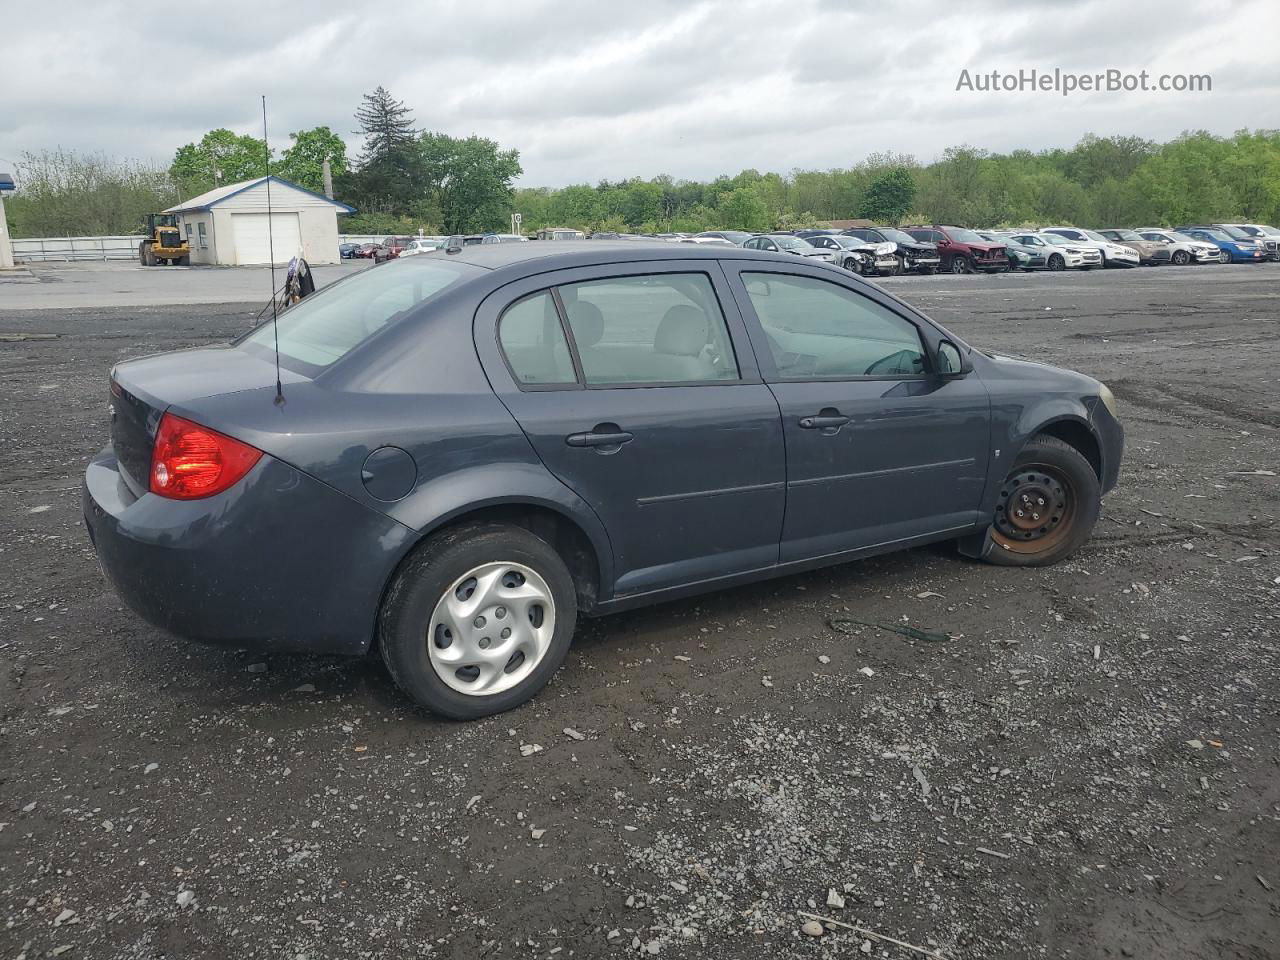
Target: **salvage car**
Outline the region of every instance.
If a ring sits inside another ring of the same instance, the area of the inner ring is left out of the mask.
[[[991,242],[1004,244],[1009,261],[1011,271],[1020,270],[1044,269],[1047,265],[1047,255],[1044,250],[1035,246],[1019,243],[1015,241],[1008,235],[985,231],[976,231],[980,237]]]
[[[415,702],[449,717],[474,718],[513,708],[541,690],[564,660],[579,616],[602,614],[933,542],[955,541],[963,554],[1002,565],[1041,566],[1068,558],[1086,541],[1120,469],[1124,435],[1111,391],[1087,375],[979,350],[874,284],[812,258],[717,246],[589,242],[482,244],[353,273],[230,343],[119,362],[109,373],[110,442],[86,467],[82,497],[84,522],[101,565],[125,602],[149,622],[184,637],[239,646],[357,656],[375,647],[396,683]]]
[[[863,228],[848,228],[842,233],[873,243],[893,243],[897,245],[897,254],[899,261],[898,274],[915,271],[925,275],[936,273],[940,265],[941,261],[936,244],[920,239],[894,227],[872,226]]]
[[[1003,245],[984,240],[975,231],[960,227],[936,225],[916,225],[904,227],[905,232],[917,239],[935,244],[941,259],[941,269],[954,274],[978,272],[994,273],[1007,271],[1009,264]]]
[[[1120,268],[1139,267],[1141,260],[1140,255],[1133,249],[1109,239],[1096,232],[1079,228],[1062,226],[1043,228],[1040,232],[1060,235],[1071,241],[1078,247],[1092,247],[1098,250],[1101,256],[1103,268]]]
[[[1220,262],[1225,263],[1260,263],[1266,259],[1265,249],[1260,241],[1238,230],[1226,228],[1218,223],[1208,225],[1187,225],[1178,227],[1177,231],[1196,239],[1215,244],[1220,252]]]
[[[804,236],[808,243],[820,250],[829,250],[833,255],[833,262],[852,272],[867,276],[896,274],[899,270],[899,259],[896,244],[886,242],[872,243],[853,236],[823,233]]]
[[[1050,271],[1059,271],[1067,269],[1087,270],[1102,266],[1102,254],[1095,246],[1080,246],[1058,234],[1025,232],[1021,233],[1014,232],[1009,235],[1011,240],[1030,249],[1043,251],[1045,258],[1045,268]]]
[[[777,252],[806,257],[822,262],[835,263],[835,254],[830,250],[819,249],[808,242],[791,234],[776,233],[752,236],[742,244],[742,248],[768,252]]]
[[[1224,224],[1223,226],[1233,227],[1248,236],[1260,242],[1268,259],[1275,261],[1280,259],[1280,230],[1268,225],[1252,224]]]
[[[1196,239],[1187,235],[1165,228],[1143,227],[1136,230],[1144,239],[1164,245],[1170,251],[1170,262],[1174,265],[1185,265],[1191,263],[1221,262],[1221,252],[1216,244]]]
[[[1130,248],[1139,255],[1140,265],[1155,265],[1171,263],[1171,253],[1167,246],[1146,239],[1134,230],[1122,228],[1110,228],[1097,231],[1104,238]]]

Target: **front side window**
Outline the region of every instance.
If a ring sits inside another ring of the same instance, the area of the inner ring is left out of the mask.
[[[738,379],[739,373],[724,317],[710,280],[704,273],[631,276],[566,285],[559,290],[587,386],[712,382]]]
[[[829,282],[802,276],[743,272],[742,277],[753,306],[763,328],[780,378],[794,380],[833,378],[921,376],[926,372],[924,348],[917,327],[866,297]]]
[[[516,302],[505,311],[499,323],[499,338],[502,350],[516,379],[525,385],[568,385],[576,383],[576,376],[567,342],[554,301],[549,291],[542,291]]]

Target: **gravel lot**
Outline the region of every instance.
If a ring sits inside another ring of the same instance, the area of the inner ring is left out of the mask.
[[[242,329],[259,304],[14,310],[33,285],[0,286],[0,334],[57,334],[56,339],[0,343],[0,854],[0,957],[547,958],[653,955],[686,958],[921,956],[840,928],[809,938],[798,910],[830,917],[956,958],[1267,958],[1280,956],[1280,305],[1280,264],[1061,275],[893,279],[884,284],[981,346],[1047,360],[1098,375],[1116,391],[1128,433],[1127,463],[1091,542],[1074,560],[1050,570],[1010,570],[969,562],[938,546],[586,623],[561,674],[532,705],[473,724],[447,723],[411,710],[377,662],[251,655],[176,642],[134,619],[102,582],[78,518],[81,469],[106,438],[106,370],[116,359],[223,339]],[[847,620],[947,631],[954,639],[932,644]]]

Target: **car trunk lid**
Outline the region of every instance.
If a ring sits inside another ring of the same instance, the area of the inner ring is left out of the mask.
[[[147,491],[155,435],[162,415],[172,405],[186,405],[203,398],[275,386],[275,365],[242,349],[229,346],[217,346],[151,356],[121,363],[112,370],[110,381],[110,413],[112,446],[126,481],[136,495]],[[281,379],[285,385],[306,381],[304,376],[281,368]]]

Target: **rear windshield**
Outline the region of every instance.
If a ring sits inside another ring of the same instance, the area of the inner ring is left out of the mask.
[[[282,359],[290,359],[312,376],[331,365],[364,341],[455,284],[483,273],[479,268],[460,262],[421,257],[413,257],[366,270],[312,295],[278,316],[279,351]],[[264,322],[237,342],[255,352],[269,354],[274,350],[274,336],[269,311]]]

